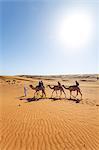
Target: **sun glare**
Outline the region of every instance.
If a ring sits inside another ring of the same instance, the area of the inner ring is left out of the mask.
[[[59,28],[58,32],[59,30],[59,40],[61,44],[65,45],[65,47],[73,49],[82,48],[88,44],[93,34],[93,23],[92,16],[86,13],[82,12],[73,12],[68,14],[63,18],[63,19],[60,24]]]

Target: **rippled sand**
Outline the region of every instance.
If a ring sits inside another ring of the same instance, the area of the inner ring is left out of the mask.
[[[55,100],[49,99],[52,91],[46,86],[47,99],[40,99],[37,101],[26,101],[33,97],[34,91],[27,86],[32,83],[32,84],[36,85],[39,79],[35,79],[19,78],[15,78],[15,84],[11,84],[14,77],[8,78],[9,77],[2,78],[1,76],[0,81],[0,150],[99,150],[99,81],[91,82],[80,82],[80,86],[83,94],[83,99],[80,103],[76,103],[76,101],[72,100],[64,99],[64,95],[61,95],[63,99],[59,100]],[[28,93],[27,97],[23,97],[23,87],[25,83],[28,88]],[[48,84],[57,84],[56,80],[44,80],[45,86]],[[70,80],[64,82],[64,84],[70,85],[74,79]],[[66,94],[69,99],[69,91],[65,90]],[[6,82],[10,79],[10,83]]]

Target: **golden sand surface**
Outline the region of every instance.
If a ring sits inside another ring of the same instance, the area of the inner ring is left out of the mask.
[[[47,87],[48,84],[57,85],[58,80],[63,84],[67,85],[71,85],[75,82],[75,78],[69,78],[65,80],[58,78],[53,79],[50,77],[46,79],[42,78],[46,89],[47,98],[38,99],[37,101],[29,101],[33,96],[35,91],[34,91],[28,86],[32,83],[35,87],[39,80],[35,78],[17,77],[5,77],[1,76],[0,79],[0,150],[99,150],[99,81],[95,80],[89,81],[86,80],[82,81],[76,78],[79,81],[81,90],[83,95],[83,99],[78,103],[73,99],[69,100],[69,91],[65,89],[66,94],[68,99],[64,99],[64,95],[62,95],[61,99],[50,99],[51,94],[52,90]],[[27,87],[27,95],[28,96],[24,97],[24,83]],[[36,96],[40,98],[40,95]],[[15,83],[12,81],[15,80]],[[80,99],[80,96],[77,97]]]

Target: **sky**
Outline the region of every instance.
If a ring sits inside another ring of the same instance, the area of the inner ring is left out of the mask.
[[[0,75],[44,75],[77,74],[90,74],[99,73],[99,0],[38,0],[0,0]]]

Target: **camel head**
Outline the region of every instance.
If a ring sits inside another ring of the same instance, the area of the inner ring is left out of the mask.
[[[53,89],[55,87],[51,85],[47,85],[47,87],[50,87],[48,88]]]
[[[65,87],[63,84],[62,87]]]
[[[51,87],[51,85],[47,85],[47,87]]]
[[[31,88],[33,88],[33,86],[31,85],[28,86]]]
[[[46,87],[49,87],[51,85],[46,85]]]

